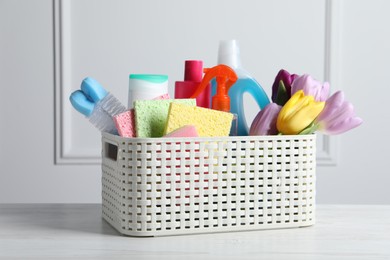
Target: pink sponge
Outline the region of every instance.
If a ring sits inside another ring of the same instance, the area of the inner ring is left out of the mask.
[[[130,109],[113,117],[116,127],[120,136],[125,137],[135,137],[136,135],[136,131],[134,127],[134,121],[135,123],[134,114],[134,109]]]
[[[199,137],[198,133],[197,132],[196,127],[193,125],[186,125],[184,126],[179,128],[171,132],[164,136],[165,137]]]

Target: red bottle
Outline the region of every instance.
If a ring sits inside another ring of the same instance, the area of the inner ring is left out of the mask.
[[[186,60],[185,63],[184,81],[176,81],[175,84],[175,95],[174,93],[175,98],[190,98],[195,92],[203,78],[203,62],[199,60]],[[206,88],[196,97],[197,106],[207,108],[211,108],[211,84],[208,84]]]

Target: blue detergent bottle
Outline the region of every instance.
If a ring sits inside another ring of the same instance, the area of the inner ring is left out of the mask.
[[[247,136],[249,131],[248,125],[246,121],[244,109],[244,93],[249,93],[254,99],[261,109],[270,103],[268,96],[260,85],[241,65],[239,46],[237,40],[226,40],[224,41],[220,41],[218,55],[218,64],[224,64],[232,68],[236,72],[238,79],[234,85],[230,89],[228,93],[231,101],[231,113],[237,114],[237,136]],[[214,80],[212,83],[212,96],[214,96],[216,92],[216,85]]]

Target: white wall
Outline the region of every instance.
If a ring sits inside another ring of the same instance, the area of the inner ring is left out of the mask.
[[[389,31],[385,26],[390,20],[387,14],[390,3],[384,0],[314,1],[307,0],[251,1],[218,0],[182,1],[178,0],[162,1],[58,1],[0,0],[0,119],[0,203],[27,202],[100,202],[100,135],[87,121],[70,107],[68,97],[86,75],[95,77],[126,105],[128,73],[163,73],[169,75],[171,91],[174,81],[182,78],[184,59],[203,59],[207,67],[215,65],[218,40],[235,38],[240,40],[243,64],[264,87],[268,94],[277,71],[282,68],[298,74],[308,73],[320,80],[330,80],[333,90],[342,89],[365,122],[361,127],[342,136],[330,138],[319,136],[318,156],[317,199],[318,203],[390,203],[386,185],[390,178],[387,172],[384,148],[389,142],[389,137],[381,130],[387,128],[385,104],[389,91],[385,84],[386,65],[390,62]],[[247,116],[250,121],[258,111],[253,100],[247,97]],[[225,5],[223,13],[218,8],[221,4]]]
[[[383,0],[365,1],[361,0],[357,1],[341,1],[337,32],[339,55],[335,57],[335,67],[337,67],[337,83],[335,87],[344,90],[349,100],[355,105],[357,112],[365,121],[361,127],[344,135],[338,137],[338,164],[334,167],[319,168],[318,175],[318,194],[320,198],[327,196],[324,202],[345,203],[358,203],[371,204],[390,203],[390,193],[387,186],[390,180],[388,165],[388,153],[386,149],[390,142],[390,136],[387,130],[389,126],[389,118],[388,99],[390,92],[387,82],[387,78],[390,61],[390,17],[387,13],[390,9],[390,2]]]

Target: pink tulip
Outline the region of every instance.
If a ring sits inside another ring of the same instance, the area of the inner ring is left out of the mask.
[[[323,111],[319,115],[315,121],[317,125],[317,129],[329,135],[340,134],[352,129],[362,124],[363,120],[360,118],[355,116],[353,105],[349,102],[344,99],[344,94],[342,91],[338,91],[331,96],[326,102]]]
[[[298,77],[292,82],[291,89],[291,95],[294,95],[297,91],[302,90],[303,90],[306,96],[310,95],[314,97],[316,101],[324,101],[328,98],[329,94],[329,91],[330,87],[328,82],[322,83],[314,79],[309,75],[308,74],[304,74],[304,75]]]
[[[276,125],[277,118],[280,111],[281,110],[281,106],[280,106],[275,103],[270,103],[256,115],[255,119],[254,119],[250,128],[249,135],[274,135],[278,134],[278,131]]]

